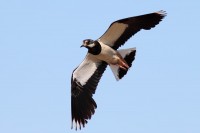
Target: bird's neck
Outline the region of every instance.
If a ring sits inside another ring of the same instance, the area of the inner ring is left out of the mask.
[[[88,52],[91,54],[96,55],[100,54],[102,49],[100,43],[98,41],[94,41],[95,46],[91,48],[88,49]]]

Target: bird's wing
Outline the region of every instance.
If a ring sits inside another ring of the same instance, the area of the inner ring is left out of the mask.
[[[156,12],[139,16],[122,19],[117,21],[113,22],[107,30],[99,39],[99,41],[111,47],[116,50],[117,49],[126,42],[129,38],[142,29],[148,30],[154,27],[166,16],[166,12],[164,11],[158,11],[160,12]]]
[[[94,113],[97,106],[93,98],[92,97],[95,92],[96,88],[101,77],[106,68],[107,64],[107,63],[97,59],[92,55],[88,53],[86,57],[82,63],[73,71],[71,81],[71,109],[72,115],[72,129],[74,124],[76,128],[76,130],[78,126],[79,128],[84,127],[87,122],[87,120],[91,118],[91,117]]]

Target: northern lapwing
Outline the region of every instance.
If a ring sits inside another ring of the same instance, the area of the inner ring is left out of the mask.
[[[135,58],[136,48],[132,48],[119,50],[116,50],[121,46],[132,36],[142,29],[149,30],[157,25],[166,15],[166,11],[161,11],[139,16],[126,18],[124,19],[118,20],[112,23],[104,34],[100,38],[96,40],[88,39],[83,40],[83,44],[80,46],[87,48],[88,52],[85,58],[79,66],[73,71],[71,79],[71,102],[72,124],[72,129],[74,125],[76,130],[78,128],[84,127],[87,122],[95,112],[97,105],[92,97],[96,89],[100,79],[106,68],[108,64],[109,65],[116,79],[116,80],[120,80],[127,72],[132,65],[132,63]]]

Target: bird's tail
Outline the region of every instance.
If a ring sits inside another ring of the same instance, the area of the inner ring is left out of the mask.
[[[124,59],[127,63],[129,67],[129,69],[132,65],[133,60],[134,62],[136,52],[136,48],[131,48],[127,49],[122,49],[117,51],[120,53],[120,54]],[[127,68],[127,70],[123,69],[116,65],[111,65],[110,63],[110,67],[117,81],[123,78],[126,74],[128,70]]]

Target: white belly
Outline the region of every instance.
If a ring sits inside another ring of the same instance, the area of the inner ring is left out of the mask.
[[[109,64],[116,64],[119,58],[118,59],[117,52],[115,50],[108,46],[100,42],[101,46],[102,49],[100,54],[95,56],[97,57],[97,58],[106,62]]]

